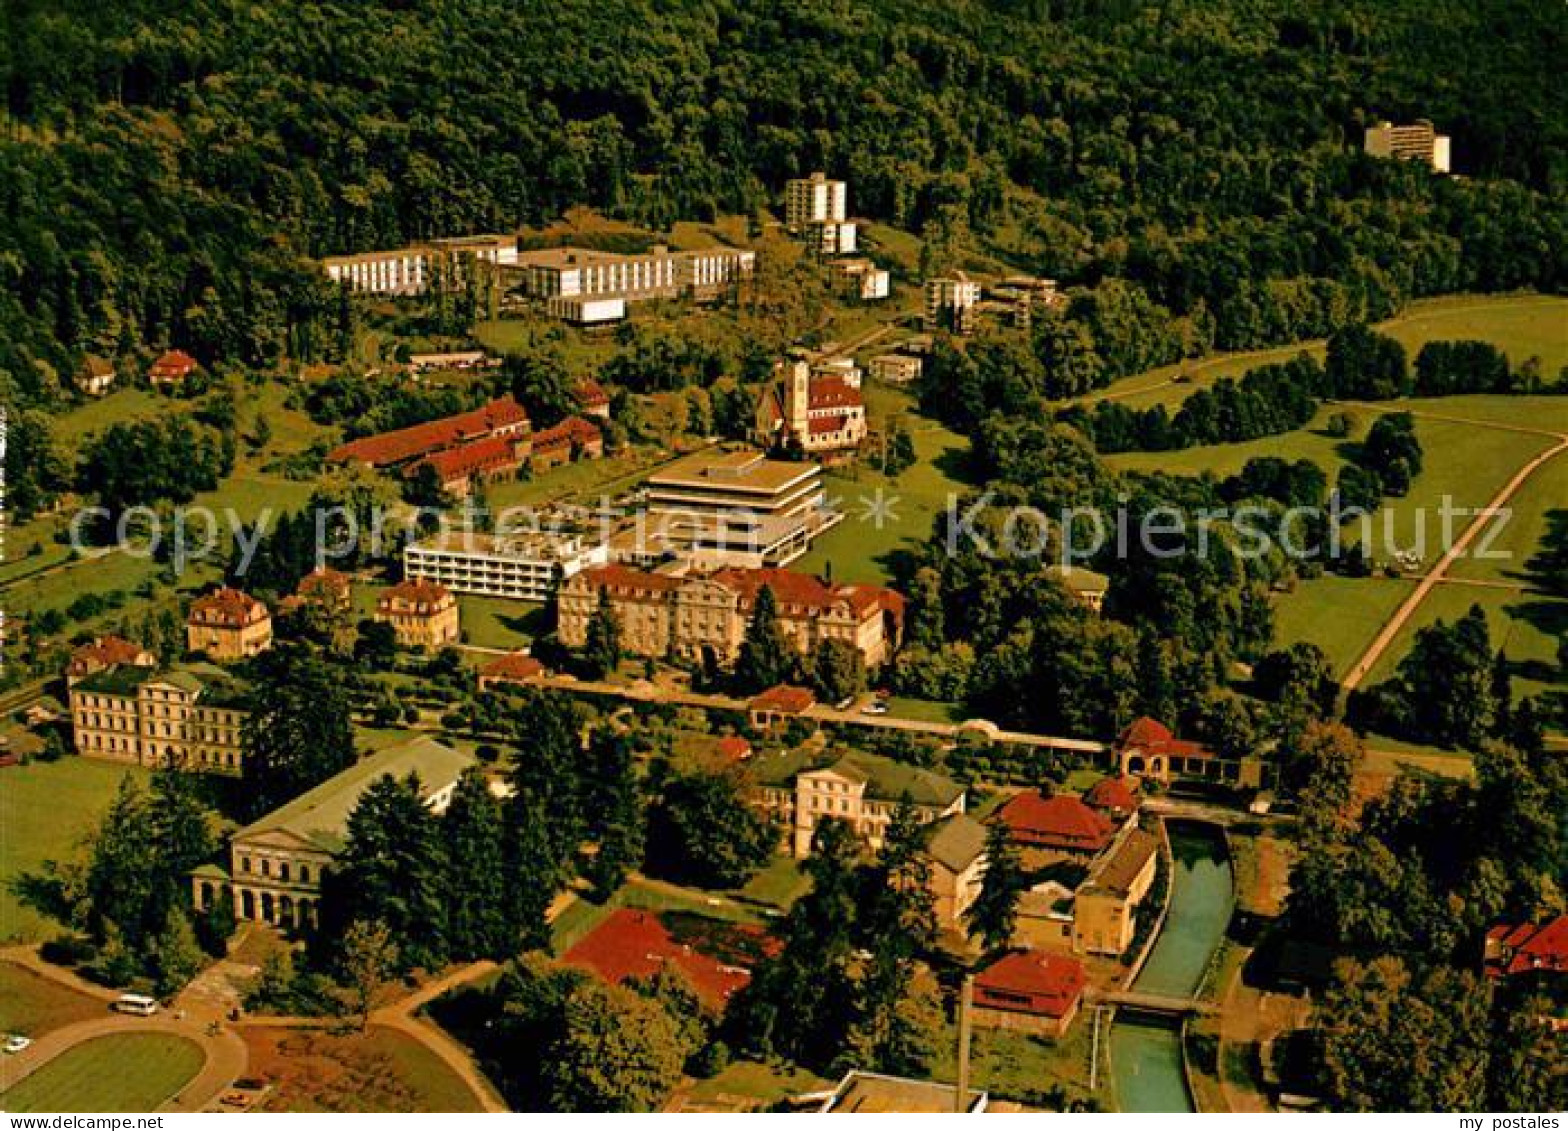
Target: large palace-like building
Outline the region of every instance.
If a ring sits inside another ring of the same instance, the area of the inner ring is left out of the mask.
[[[773,592],[782,629],[803,655],[825,640],[840,640],[855,646],[869,668],[887,660],[896,646],[903,622],[904,598],[893,590],[873,585],[833,585],[807,574],[781,569],[730,568],[682,575],[613,565],[581,571],[561,585],[558,596],[558,633],[562,642],[575,648],[586,643],[588,623],[604,593],[620,622],[623,648],[636,655],[655,657],[673,655],[700,660],[731,661],[739,650],[759,594],[765,586]]]

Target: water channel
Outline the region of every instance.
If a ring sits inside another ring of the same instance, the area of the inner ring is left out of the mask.
[[[1222,832],[1217,826],[1190,822],[1167,822],[1174,863],[1169,911],[1152,952],[1133,986],[1135,990],[1168,996],[1190,996],[1198,990],[1211,956],[1224,936],[1234,901],[1232,870]],[[1110,1073],[1119,1109],[1124,1112],[1191,1112],[1195,1110],[1186,1080],[1179,1020],[1155,1018],[1120,1009],[1109,1037]]]

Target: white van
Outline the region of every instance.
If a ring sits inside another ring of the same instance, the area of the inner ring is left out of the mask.
[[[123,994],[113,1003],[113,1009],[118,1012],[146,1016],[151,1016],[159,1011],[160,1005],[156,999],[148,996],[136,994]]]

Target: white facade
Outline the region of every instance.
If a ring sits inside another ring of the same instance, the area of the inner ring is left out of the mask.
[[[441,239],[397,249],[326,258],[321,262],[326,273],[334,282],[344,282],[356,291],[389,296],[409,296],[425,293],[439,261],[455,267],[467,258],[495,265],[511,265],[517,261],[516,237],[496,235]]]
[[[1446,135],[1436,134],[1432,121],[1421,119],[1409,125],[1398,125],[1385,121],[1365,130],[1364,151],[1374,157],[1421,161],[1440,173],[1450,172],[1451,139]]]
[[[941,276],[928,280],[925,285],[925,316],[927,323],[950,322],[957,328],[961,329],[967,312],[979,303],[981,298],[981,288],[978,283],[970,280],[962,272],[949,276]]]
[[[626,316],[626,300],[620,297],[589,298],[558,295],[546,300],[546,312],[551,316],[576,325],[598,325],[623,320]]]
[[[572,321],[601,322],[624,316],[626,303],[687,295],[700,298],[710,297],[751,275],[755,265],[755,253],[748,250],[724,247],[672,252],[660,246],[645,254],[627,255],[580,248],[552,248],[522,253],[516,261],[522,291],[531,298],[545,300],[550,313]],[[579,307],[569,304],[548,305],[557,298],[621,301],[619,314],[611,306]]]
[[[809,224],[838,221],[842,223],[847,217],[847,183],[840,180],[827,180],[825,173],[818,171],[805,178],[790,179],[785,191],[786,225],[792,228],[802,228]]]
[[[407,546],[404,551],[405,574],[409,579],[435,582],[456,593],[538,602],[548,601],[557,583],[591,566],[607,564],[608,552],[604,543],[589,543],[579,535],[538,533],[512,537],[467,533],[454,533]]]

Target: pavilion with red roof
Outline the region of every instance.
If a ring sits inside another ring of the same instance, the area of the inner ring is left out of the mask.
[[[1015,950],[1006,954],[978,973],[974,980],[973,1018],[976,1025],[1022,1031],[1058,1038],[1066,1034],[1081,1005],[1087,978],[1084,966],[1078,959],[1037,950]]]

